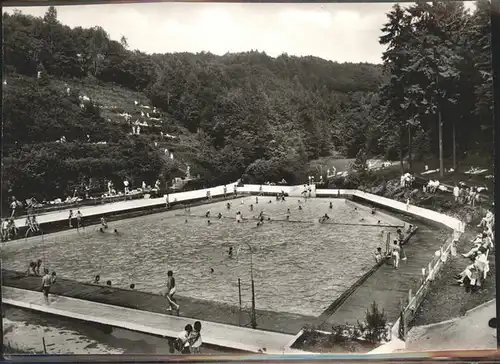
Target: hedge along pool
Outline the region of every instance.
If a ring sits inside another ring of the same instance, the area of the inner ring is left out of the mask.
[[[373,216],[367,208],[341,199],[310,199],[305,202],[296,198],[289,198],[284,202],[277,202],[274,197],[260,197],[257,205],[255,197],[246,197],[240,200],[232,200],[231,211],[227,209],[224,201],[191,208],[189,217],[179,210],[113,222],[104,234],[95,226],[76,231],[46,235],[43,243],[40,237],[3,246],[3,264],[6,269],[26,270],[29,261],[45,257],[49,268],[57,271],[58,276],[85,282],[91,281],[99,273],[102,281],[112,280],[114,286],[126,288],[133,282],[138,290],[160,293],[165,287],[167,270],[174,270],[178,295],[238,305],[238,278],[241,278],[243,306],[249,307],[251,301],[250,278],[250,261],[252,256],[257,309],[316,316],[320,314],[345,290],[374,265],[373,253],[378,246],[384,249],[387,232],[395,233],[395,225],[404,226],[403,220],[378,212]],[[261,210],[272,219],[257,228],[255,219]],[[320,224],[317,220],[326,213],[332,218],[328,223]],[[235,217],[236,211],[241,211],[244,221],[237,224]],[[209,226],[204,215],[209,209],[211,213]],[[228,248],[233,246],[233,257],[228,256]],[[290,208],[290,222],[284,218]],[[221,220],[216,217],[219,212],[224,216]],[[120,234],[112,233],[115,227]],[[247,244],[253,248],[251,254]]]

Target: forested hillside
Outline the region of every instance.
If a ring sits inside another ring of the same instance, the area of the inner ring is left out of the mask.
[[[491,63],[489,56],[489,3],[482,1],[475,14],[467,14],[460,3],[443,3],[416,5],[406,12],[397,7],[389,16],[381,42],[388,46],[384,57],[385,65],[341,64],[312,57],[279,56],[275,59],[257,51],[219,56],[208,53],[145,54],[128,48],[126,39],[111,40],[103,28],[70,28],[58,22],[56,9],[50,7],[43,19],[19,14],[3,14],[4,40],[4,72],[3,97],[4,127],[3,196],[48,198],[63,197],[79,186],[90,183],[92,190],[103,191],[106,178],[118,183],[126,176],[136,187],[144,180],[151,184],[157,178],[168,181],[190,165],[192,175],[199,175],[204,184],[227,183],[243,176],[246,181],[260,182],[286,180],[291,183],[305,181],[309,161],[335,151],[351,158],[360,153],[395,158],[407,156],[413,144],[412,156],[419,158],[437,154],[437,116],[443,119],[445,153],[451,154],[454,130],[458,155],[491,147],[492,110]],[[131,135],[134,121],[142,124],[140,135]],[[174,152],[174,160],[165,155],[165,149]]]

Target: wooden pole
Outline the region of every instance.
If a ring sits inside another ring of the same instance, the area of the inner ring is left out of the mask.
[[[456,170],[457,165],[456,160],[456,123],[457,122],[453,121],[453,168],[455,172]]]
[[[238,279],[238,283],[239,299],[239,306],[241,312],[242,303],[241,288],[241,281],[239,277]]]
[[[45,339],[46,338],[42,337],[42,341],[43,345],[44,354],[47,354],[47,351]]]
[[[386,255],[389,254],[390,250],[390,238],[391,234],[392,233],[388,232],[386,242]]]
[[[408,123],[408,162],[408,169],[411,174],[412,168],[412,144],[411,127],[411,123]]]
[[[251,324],[253,329],[256,329],[257,325],[256,321],[255,302],[255,294],[254,285],[254,281],[253,278],[251,282],[252,298],[252,320]]]
[[[439,153],[440,173],[440,177],[443,178],[444,176],[444,162],[443,157],[444,159],[443,152],[443,128],[442,115],[441,110],[439,104],[438,105],[438,123],[439,143]]]
[[[239,277],[238,279],[238,283],[239,301],[239,326],[241,326],[241,318],[242,304],[241,287],[241,281]]]

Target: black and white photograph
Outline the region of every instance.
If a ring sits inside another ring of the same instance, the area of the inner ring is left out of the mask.
[[[350,354],[364,355],[438,351],[497,349],[494,175],[494,119],[490,0],[429,2],[303,3],[133,2],[23,6],[19,3],[3,6],[1,257],[2,268],[3,348],[5,355],[139,354],[196,357],[213,356]]]

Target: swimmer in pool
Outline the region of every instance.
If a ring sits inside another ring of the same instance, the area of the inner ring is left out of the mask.
[[[231,259],[233,256],[233,247],[229,247],[228,254],[228,255]]]
[[[210,273],[213,274],[214,273],[214,269],[212,268],[210,268]]]
[[[114,231],[115,234],[119,234],[118,230],[115,228]]]
[[[210,216],[210,210],[208,210],[205,215],[206,218],[209,218]]]
[[[268,203],[271,204],[272,202],[272,200],[269,200]]]
[[[228,202],[226,205],[227,210],[230,210],[231,208],[231,204]]]
[[[298,209],[301,210],[302,210],[302,206],[299,205]]]
[[[330,218],[325,212],[325,215],[320,218],[319,221],[320,223],[324,223],[325,221],[330,219]]]
[[[333,204],[331,201],[329,204],[329,208],[332,209],[333,209]]]
[[[253,211],[254,207],[252,203],[250,206],[250,211]]]
[[[211,221],[209,219],[207,222],[207,225],[211,225]]]
[[[218,219],[221,219],[222,217],[222,215],[219,211],[218,215]]]

